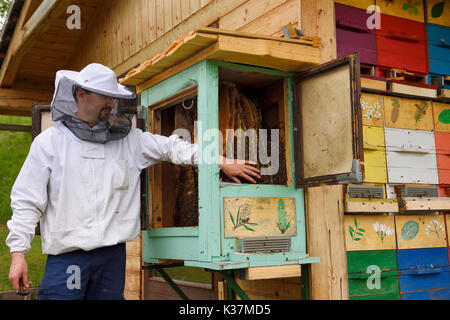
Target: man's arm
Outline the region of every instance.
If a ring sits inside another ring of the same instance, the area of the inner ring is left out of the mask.
[[[28,270],[24,255],[31,249],[31,242],[35,234],[35,229],[38,222],[47,205],[47,185],[50,174],[50,170],[48,166],[48,154],[44,149],[39,142],[39,135],[31,146],[30,151],[15,182],[11,191],[11,208],[13,212],[12,218],[6,223],[10,231],[6,240],[6,243],[10,249],[12,257],[9,277],[15,290],[19,290],[19,280],[22,278],[25,288],[31,283],[28,279]]]
[[[198,145],[190,143],[181,139],[176,134],[169,137],[149,133],[145,133],[139,130],[138,146],[137,147],[141,156],[138,162],[138,166],[142,169],[162,161],[167,161],[181,165],[198,165]],[[256,183],[255,179],[259,179],[260,177],[258,169],[252,166],[255,162],[223,158],[225,157],[219,155],[219,166],[226,175],[236,183],[241,183],[238,177],[243,178],[253,183]]]

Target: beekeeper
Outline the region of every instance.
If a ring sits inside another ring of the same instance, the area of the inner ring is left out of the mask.
[[[143,169],[162,161],[183,165],[197,165],[197,144],[191,144],[174,135],[167,137],[132,128],[130,113],[137,96],[120,84],[112,70],[100,64],[92,63],[79,72],[63,70],[56,72],[55,89],[51,106],[51,115],[54,126],[44,131],[34,139],[27,157],[11,191],[11,206],[13,214],[7,225],[10,231],[6,241],[12,255],[9,277],[15,290],[19,290],[21,280],[24,292],[29,292],[28,268],[25,258],[35,233],[36,225],[40,222],[43,255],[48,255],[43,278],[37,299],[122,299],[125,279],[125,242],[134,240],[140,233],[140,174]],[[259,177],[259,171],[248,162],[243,163],[218,164],[224,173],[236,182],[239,177],[255,182]]]

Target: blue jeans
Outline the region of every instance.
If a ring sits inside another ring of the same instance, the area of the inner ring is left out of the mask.
[[[125,243],[121,243],[113,246],[104,247],[88,251],[78,250],[58,255],[48,255],[43,278],[38,294],[38,300],[124,300],[123,295],[125,280],[126,250]]]

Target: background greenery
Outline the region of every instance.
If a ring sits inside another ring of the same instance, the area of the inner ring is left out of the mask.
[[[10,191],[28,153],[31,143],[31,133],[24,132],[0,131],[0,292],[12,290],[9,278],[9,268],[11,260],[9,249],[6,245],[5,241],[9,231],[5,223],[11,218],[12,212],[10,206]],[[29,280],[33,282],[31,287],[39,287],[42,278],[45,265],[46,257],[41,251],[41,240],[39,236],[36,236],[32,243],[32,248],[26,256],[29,272]],[[31,126],[31,118],[27,117],[18,117],[4,116],[0,115],[0,124],[11,124]]]
[[[11,0],[0,0],[0,31],[2,28],[2,26],[6,17],[7,12],[10,4],[11,2]]]

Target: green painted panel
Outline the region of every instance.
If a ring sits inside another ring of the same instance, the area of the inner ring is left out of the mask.
[[[397,265],[396,250],[374,250],[372,251],[351,251],[347,252],[348,273],[367,273],[367,267],[373,265],[377,265],[381,271],[388,271],[397,270]]]
[[[397,268],[396,254],[396,250],[375,250],[373,251],[351,251],[347,253],[348,274],[349,294],[349,298],[368,299],[372,300],[377,299],[383,300],[390,299],[400,299],[399,290],[399,280]]]
[[[349,300],[400,300],[400,295],[397,291],[396,293],[385,294],[373,295],[366,296],[350,297]]]

